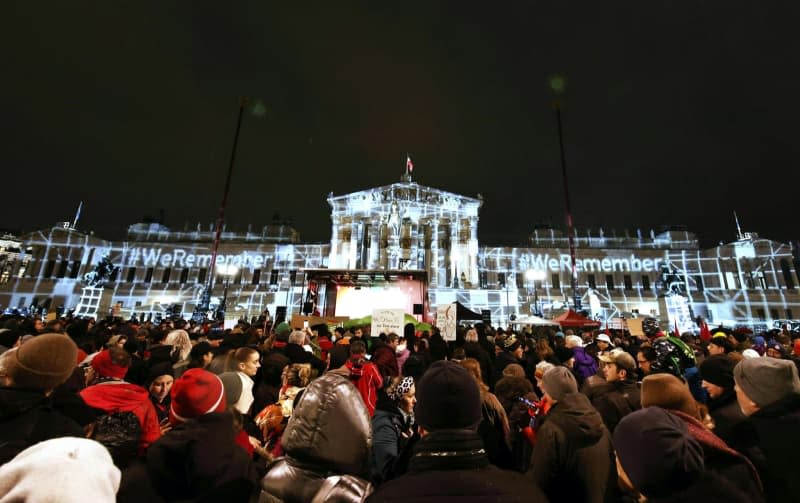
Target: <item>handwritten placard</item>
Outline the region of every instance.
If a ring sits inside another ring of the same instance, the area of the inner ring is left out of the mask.
[[[437,305],[437,312],[436,325],[440,330],[443,339],[449,341],[453,341],[456,339],[457,317],[457,305],[453,302],[452,304]]]
[[[381,333],[388,334],[393,332],[399,335],[403,334],[403,327],[405,314],[403,309],[374,309],[372,315],[371,336],[376,337]]]

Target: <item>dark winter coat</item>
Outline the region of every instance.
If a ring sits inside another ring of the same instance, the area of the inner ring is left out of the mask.
[[[719,398],[711,400],[707,403],[709,409],[709,413],[714,421],[714,433],[726,442],[730,441],[732,432],[737,425],[746,419],[740,408],[733,389],[727,389]]]
[[[484,502],[537,502],[546,501],[543,495],[520,474],[501,470],[490,464],[479,436],[471,430],[439,430],[427,434],[415,445],[407,474],[382,485],[368,498],[367,502],[455,502],[459,503]]]
[[[579,393],[570,393],[553,405],[539,428],[532,458],[530,474],[535,484],[554,502],[602,502],[611,500],[616,489],[616,466],[610,436],[599,414],[592,406],[587,397]]]
[[[767,501],[786,502],[800,501],[800,478],[797,474],[797,468],[800,464],[800,441],[797,433],[800,429],[800,395],[792,394],[759,410],[737,425],[731,435],[731,446],[748,457],[756,467],[761,477]]]
[[[466,342],[464,345],[465,356],[469,358],[474,358],[479,362],[481,370],[482,379],[486,385],[493,389],[494,383],[493,355],[490,356],[478,342]]]
[[[380,397],[372,421],[372,438],[371,465],[372,481],[377,484],[396,476],[394,465],[399,455],[411,434],[411,426],[399,409],[396,403],[389,399]]]
[[[574,360],[573,368],[580,377],[580,382],[597,373],[598,369],[598,363],[592,356],[585,352],[585,348],[579,347],[572,348]]]
[[[310,383],[297,403],[282,438],[282,443],[286,456],[275,460],[262,480],[260,502],[308,503],[320,496],[321,501],[340,502],[359,501],[371,491],[371,485],[361,477],[367,475],[369,462],[370,440],[370,417],[358,391],[347,378],[334,372],[329,372]]]
[[[210,413],[177,425],[152,445],[147,450],[147,472],[154,488],[167,501],[187,500],[192,501],[247,501],[255,487],[255,472],[247,452],[236,443],[232,416],[228,413]]]
[[[5,387],[0,387],[0,465],[10,460],[26,448],[39,442],[50,439],[69,436],[76,437],[85,437],[84,431],[74,420],[63,414],[55,408],[52,400],[39,390]]]
[[[641,408],[641,400],[639,388],[635,382],[631,380],[626,380],[622,381],[613,381],[600,386],[593,391],[592,396],[591,403],[600,414],[608,430],[612,434],[620,420],[628,414]]]
[[[503,371],[505,367],[511,364],[520,364],[521,362],[511,353],[507,351],[502,351],[496,356],[494,364],[494,382],[496,382],[503,378]]]
[[[327,363],[318,358],[311,353],[307,351],[301,346],[297,344],[288,344],[284,349],[284,355],[289,358],[291,364],[310,364],[312,368],[316,370],[318,375],[324,373],[327,367]]]
[[[744,494],[748,496],[749,500],[754,503],[763,501],[763,494],[762,485],[755,467],[745,456],[731,448],[721,439],[708,429],[704,424],[694,417],[680,411],[669,410],[670,413],[678,417],[686,423],[688,432],[702,447],[704,463],[706,471],[713,473],[726,480]]]

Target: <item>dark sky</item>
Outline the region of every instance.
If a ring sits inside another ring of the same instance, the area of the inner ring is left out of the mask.
[[[797,239],[800,137],[800,38],[797,34],[800,4],[792,1],[509,1],[505,2],[371,1],[164,1],[142,0],[35,2],[12,0],[0,18],[3,69],[0,73],[0,117],[5,210],[0,227],[31,231],[72,217],[80,200],[85,201],[79,228],[114,238],[129,224],[164,210],[168,227],[212,223],[220,200],[241,94],[263,103],[264,115],[245,115],[228,211],[228,225],[261,227],[277,212],[292,217],[305,242],[324,242],[331,236],[327,196],[395,182],[403,172],[407,150],[413,156],[417,182],[466,195],[484,194],[479,233],[483,245],[522,241],[536,223],[564,224],[556,129],[548,78],[556,73],[566,76],[567,90],[562,100],[566,152],[575,222],[579,229],[650,229],[666,224],[685,224],[708,243],[735,238],[734,209],[746,229],[777,240]]]

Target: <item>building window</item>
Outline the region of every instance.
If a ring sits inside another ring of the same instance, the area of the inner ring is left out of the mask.
[[[786,318],[791,320],[794,319],[792,310],[791,308],[787,308],[785,311],[786,315]]]
[[[484,289],[486,289],[488,284],[488,280],[487,273],[485,270],[481,270],[480,272],[479,270],[479,288]]]
[[[80,270],[80,266],[81,266],[80,260],[74,260],[72,263],[70,270],[69,277],[74,279],[77,278]]]
[[[608,290],[611,290],[615,288],[614,279],[613,275],[606,275],[606,286]]]
[[[114,266],[110,274],[109,279],[109,283],[115,283],[117,280],[119,274],[120,268],[115,266]]]
[[[185,284],[188,280],[188,278],[189,268],[183,268],[181,272],[180,278],[180,282],[181,284]]]
[[[771,319],[775,320],[779,319],[779,314],[777,309],[773,308],[771,308],[770,311],[770,315]]]
[[[145,283],[149,283],[152,281],[153,273],[154,269],[151,267],[146,269],[146,272],[144,280]]]
[[[258,285],[260,281],[261,271],[261,269],[254,269],[252,278],[251,283],[251,284],[256,285]]]
[[[498,288],[503,289],[506,287],[506,273],[498,273],[497,276]]]
[[[646,290],[650,290],[651,289],[650,278],[648,275],[643,275],[642,274],[641,279],[642,288]]]
[[[632,280],[631,275],[624,275],[623,280],[624,278],[624,289],[629,291],[633,289],[632,284]]]
[[[201,284],[205,283],[207,274],[207,269],[205,268],[201,268],[198,272],[198,277],[197,282]]]
[[[45,265],[43,273],[43,278],[50,278],[52,277],[55,266],[55,261],[53,260],[48,260]]]
[[[171,274],[171,268],[168,267],[164,269],[162,276],[162,283],[169,283]]]
[[[127,273],[127,277],[126,281],[129,283],[135,282],[134,281],[136,273],[136,268],[134,267],[130,267]]]
[[[516,273],[515,276],[515,282],[518,289],[521,289],[525,287],[524,283],[525,281],[525,276],[524,274]]]
[[[272,269],[270,275],[269,285],[277,285],[279,272],[277,269]]]
[[[786,284],[787,289],[795,289],[795,284],[794,279],[792,275],[791,268],[788,259],[781,259],[780,264],[784,278],[785,286]]]
[[[560,289],[560,277],[558,273],[553,273],[551,276],[552,288],[555,289]]]
[[[766,319],[766,317],[765,310],[760,308],[758,309],[757,310],[757,316],[760,321],[765,321]]]
[[[698,292],[703,292],[704,290],[704,284],[703,280],[702,275],[699,274],[694,276],[695,284],[696,284],[696,288]]]
[[[68,261],[66,260],[62,260],[59,265],[59,267],[57,272],[56,277],[61,278],[65,277],[67,271],[68,265]]]
[[[587,277],[588,284],[591,289],[596,289],[596,278],[594,274],[588,274]]]

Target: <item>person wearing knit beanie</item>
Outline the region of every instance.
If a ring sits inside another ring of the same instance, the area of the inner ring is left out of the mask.
[[[631,483],[634,489],[649,499],[663,497],[685,489],[698,480],[705,469],[703,448],[689,433],[686,423],[674,415],[659,407],[648,407],[628,414],[618,424],[612,436],[617,455],[617,465],[621,480]]]
[[[699,369],[702,380],[702,386],[707,391],[709,398],[707,402],[709,413],[714,423],[714,433],[725,441],[730,440],[736,426],[745,419],[739,407],[734,389],[735,384],[733,374],[733,370],[736,365],[735,361],[727,355],[716,355],[708,358],[700,365]]]
[[[734,369],[734,375],[737,391],[737,398],[743,413],[748,416],[763,408],[791,395],[800,395],[800,383],[797,368],[792,361],[772,358],[760,358],[756,359],[745,359],[738,363]]]
[[[43,334],[32,338],[26,343],[15,350],[10,351],[6,358],[7,376],[12,382],[14,387],[35,389],[49,392],[67,380],[73,372],[76,366],[78,348],[68,336],[60,334]]]
[[[542,378],[542,385],[543,391],[552,403],[563,400],[566,395],[572,393],[578,393],[577,382],[573,374],[568,368],[561,366],[557,366],[546,371]]]
[[[194,368],[186,371],[173,385],[171,392],[170,422],[175,425],[200,416],[215,412],[223,412],[227,409],[223,383],[217,375],[202,369]]]
[[[653,406],[657,406],[666,409],[677,410],[685,413],[693,417],[700,419],[697,404],[692,395],[686,383],[674,375],[665,373],[647,375],[642,381],[641,392],[641,403],[643,408]]]
[[[66,503],[79,502],[113,503],[120,485],[121,472],[114,464],[111,456],[104,446],[93,440],[71,437],[62,437],[41,442],[24,450],[13,459],[0,467],[0,502],[7,503],[28,501],[33,502],[57,501]]]
[[[467,369],[456,363],[445,360],[441,360],[433,363],[423,375],[417,385],[416,395],[417,401],[414,409],[416,421],[428,431],[448,429],[475,429],[482,419],[481,398],[479,389],[477,384]]]

